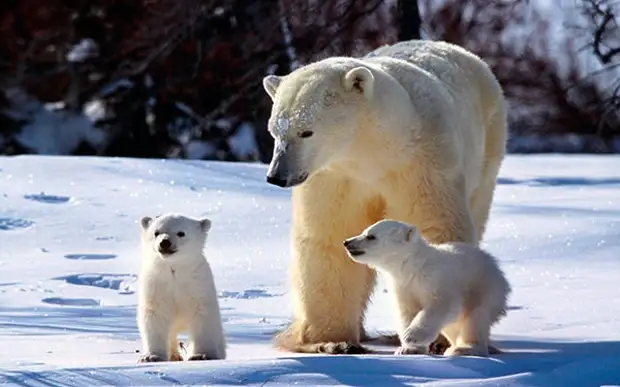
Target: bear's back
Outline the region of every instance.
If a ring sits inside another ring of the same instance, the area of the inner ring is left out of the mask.
[[[443,99],[449,95],[456,96],[466,89],[469,96],[485,105],[502,95],[501,86],[488,66],[484,61],[472,53],[459,46],[441,41],[417,40],[410,40],[380,47],[360,58],[367,63],[378,65],[399,81],[410,94],[415,94],[417,88],[424,87],[425,82],[433,82],[435,90],[441,84],[444,88]],[[413,78],[410,74],[415,72],[419,74]]]

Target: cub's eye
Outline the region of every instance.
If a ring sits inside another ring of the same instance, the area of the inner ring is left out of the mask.
[[[375,240],[376,238],[376,236],[372,235],[367,235],[366,238],[368,240]]]
[[[177,231],[177,236],[181,238],[182,238],[186,235],[185,234],[183,231],[179,231],[178,233]]]
[[[298,136],[301,138],[307,138],[312,136],[313,134],[313,132],[311,131],[303,131],[298,134]]]
[[[159,233],[161,232],[157,231],[155,233],[154,231],[154,236],[157,237],[161,234]]]

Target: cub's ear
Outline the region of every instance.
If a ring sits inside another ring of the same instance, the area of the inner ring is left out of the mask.
[[[264,77],[262,82],[265,90],[270,97],[271,97],[272,101],[275,99],[276,91],[281,82],[283,78],[283,77],[275,75],[269,75]]]
[[[145,216],[140,219],[140,225],[142,230],[146,230],[150,225],[153,219],[151,217]]]
[[[200,226],[202,231],[206,233],[207,232],[211,229],[212,222],[208,218],[204,218],[200,220]]]
[[[360,66],[348,71],[344,76],[344,89],[349,92],[356,92],[364,95],[369,98],[372,95],[374,82],[374,76],[370,70],[364,66]]]

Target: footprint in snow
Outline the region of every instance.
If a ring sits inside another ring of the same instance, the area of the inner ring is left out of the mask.
[[[262,289],[248,289],[241,292],[227,291],[222,291],[219,296],[221,298],[249,299],[261,298],[279,296],[279,294],[273,294],[266,291]]]
[[[49,304],[65,306],[100,306],[100,301],[94,299],[86,298],[73,298],[53,297],[45,298],[40,301]]]
[[[28,220],[16,218],[0,218],[0,231],[7,231],[11,230],[28,228],[34,224],[34,222]]]
[[[64,258],[74,260],[106,260],[113,259],[117,257],[117,255],[113,254],[68,254],[64,256]]]
[[[77,274],[53,278],[55,280],[64,280],[67,284],[86,286],[115,290],[120,294],[124,295],[133,294],[135,291],[132,286],[138,276],[131,274],[116,274],[94,273],[84,273],[82,274]]]
[[[71,197],[64,196],[50,195],[42,192],[39,194],[30,194],[22,196],[26,199],[43,203],[50,204],[60,204],[69,202],[71,199]]]

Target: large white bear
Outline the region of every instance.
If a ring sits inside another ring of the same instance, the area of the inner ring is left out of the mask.
[[[507,133],[505,103],[501,87],[490,69],[480,58],[455,45],[434,41],[407,41],[379,48],[363,58],[333,57],[304,66],[285,76],[270,75],[263,79],[263,86],[273,101],[269,130],[275,140],[274,153],[266,177],[268,183],[283,187],[293,187],[292,222],[292,292],[294,303],[294,322],[277,337],[277,347],[297,352],[356,353],[365,352],[361,342],[366,336],[363,326],[365,311],[375,283],[375,272],[347,258],[342,241],[359,233],[378,220],[388,217],[415,225],[430,244],[457,241],[478,243],[483,235],[492,201],[498,172],[504,156]]]

